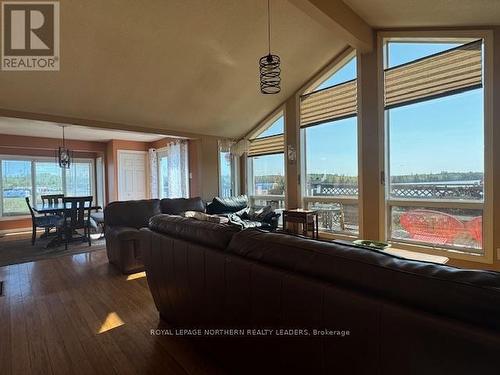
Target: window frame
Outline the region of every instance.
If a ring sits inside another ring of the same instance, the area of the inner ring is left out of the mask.
[[[256,195],[254,191],[253,178],[253,160],[254,156],[249,156],[245,152],[244,159],[244,163],[246,171],[245,179],[246,189],[245,189],[249,199],[250,205],[254,207],[254,202],[262,198],[268,198],[280,201],[280,206],[284,207],[287,197],[287,185],[286,187],[287,175],[286,148],[286,113],[284,104],[280,106],[268,116],[252,131],[247,135],[246,139],[251,140],[258,139],[260,134],[267,130],[271,126],[282,116],[284,120],[284,130],[283,135],[285,144],[283,145],[285,150],[283,153],[269,154],[269,155],[283,154],[283,177],[285,181],[285,190],[283,195]]]
[[[362,228],[361,224],[362,218],[362,213],[361,164],[361,146],[360,137],[361,131],[358,111],[356,115],[356,130],[358,177],[358,194],[357,198],[347,197],[337,197],[333,196],[315,197],[306,195],[307,177],[307,165],[306,158],[307,146],[306,148],[307,138],[306,131],[309,127],[300,128],[300,196],[299,201],[302,202],[303,207],[307,208],[310,202],[333,203],[339,203],[349,205],[356,204],[358,207],[358,233],[343,231],[324,231],[320,229],[319,231],[323,237],[328,238],[351,240],[359,238],[362,232]],[[345,66],[354,58],[356,59],[357,69],[357,80],[359,77],[359,57],[355,49],[349,48],[332,61],[318,76],[313,79],[299,92],[298,97],[313,92],[327,79]],[[338,119],[331,122],[340,121],[343,119]]]
[[[491,263],[493,259],[493,224],[492,220],[493,174],[492,168],[493,156],[493,145],[492,140],[493,126],[493,34],[491,30],[428,30],[424,31],[386,31],[377,33],[377,48],[379,68],[378,84],[379,111],[380,173],[381,177],[379,214],[380,218],[380,238],[393,244],[399,248],[457,259],[486,263]],[[386,42],[391,40],[436,41],[446,39],[464,39],[462,38],[484,39],[483,49],[484,63],[483,75],[484,129],[484,202],[445,200],[431,200],[391,199],[389,193],[390,185],[389,181],[390,175],[389,163],[390,157],[389,121],[384,109],[384,68],[387,64],[384,60],[384,51]],[[389,240],[391,228],[391,209],[394,206],[428,207],[451,208],[462,208],[483,209],[483,253],[478,253],[455,247],[435,246],[400,240]]]
[[[32,187],[30,196],[29,196],[31,204],[36,204],[36,183],[35,162],[52,162],[57,165],[55,157],[37,156],[9,155],[5,154],[0,156],[0,192],[2,193],[0,199],[0,220],[16,219],[30,216],[29,212],[27,213],[15,213],[8,215],[3,215],[3,174],[1,161],[7,160],[20,161],[29,161],[31,164],[31,185]],[[91,171],[90,175],[91,191],[94,201],[96,200],[95,161],[93,158],[73,158],[72,163],[84,162],[91,164]],[[66,169],[64,169],[64,174],[61,170],[62,180],[62,189],[64,194],[67,195],[66,173]]]

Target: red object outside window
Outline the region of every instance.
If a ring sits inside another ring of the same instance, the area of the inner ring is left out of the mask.
[[[454,240],[457,236],[465,231],[465,225],[453,216],[442,212],[422,209],[418,209],[405,212],[400,216],[400,223],[404,230],[408,232],[411,238],[419,241],[437,244],[452,244]]]

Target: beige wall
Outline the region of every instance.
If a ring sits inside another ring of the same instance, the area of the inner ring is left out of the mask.
[[[218,194],[218,163],[217,138],[211,137],[199,137],[201,138],[188,140],[188,149],[190,184],[190,196],[202,196],[203,199],[210,200]],[[153,142],[142,142],[111,140],[107,143],[106,152],[106,156],[107,170],[106,174],[108,201],[110,202],[118,199],[118,188],[117,183],[118,179],[117,164],[117,154],[118,150],[123,150],[146,151],[150,148],[159,148],[167,146],[169,142],[175,141],[173,138],[166,138]]]
[[[110,140],[106,146],[106,171],[107,191],[106,189],[107,202],[110,202],[118,200],[118,150],[147,151],[149,147],[149,142],[142,142],[118,140]]]
[[[198,165],[199,189],[200,196],[205,200],[211,200],[219,194],[218,163],[218,143],[216,137],[202,137],[196,140]]]

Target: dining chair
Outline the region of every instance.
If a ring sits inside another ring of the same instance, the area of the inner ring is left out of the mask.
[[[25,199],[31,215],[32,219],[32,240],[31,242],[34,246],[36,238],[36,232],[37,228],[43,228],[47,233],[51,228],[55,228],[62,224],[62,217],[58,215],[36,216],[32,207],[30,203],[29,197],[26,197]]]
[[[78,238],[88,241],[89,246],[91,246],[90,227],[90,214],[93,197],[91,196],[84,197],[63,197],[63,204],[65,208],[63,212],[63,221],[58,225],[59,236],[64,236],[65,248],[66,250],[68,247],[68,243],[75,239],[73,236],[78,229],[83,229],[84,233],[77,238]]]

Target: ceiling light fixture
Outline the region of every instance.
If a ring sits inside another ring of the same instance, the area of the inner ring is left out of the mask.
[[[66,149],[65,140],[65,125],[61,125],[63,133],[62,142],[62,147],[59,147],[58,150],[57,154],[58,162],[60,167],[63,168],[69,169],[70,168],[71,160],[71,152],[67,147]]]
[[[281,86],[280,88],[281,80],[280,75],[281,71],[280,64],[280,60],[279,56],[271,54],[271,34],[270,11],[270,0],[267,3],[268,7],[267,11],[268,19],[268,54],[260,58],[259,62],[260,74],[260,87],[261,93],[266,94],[278,94],[281,90]]]

